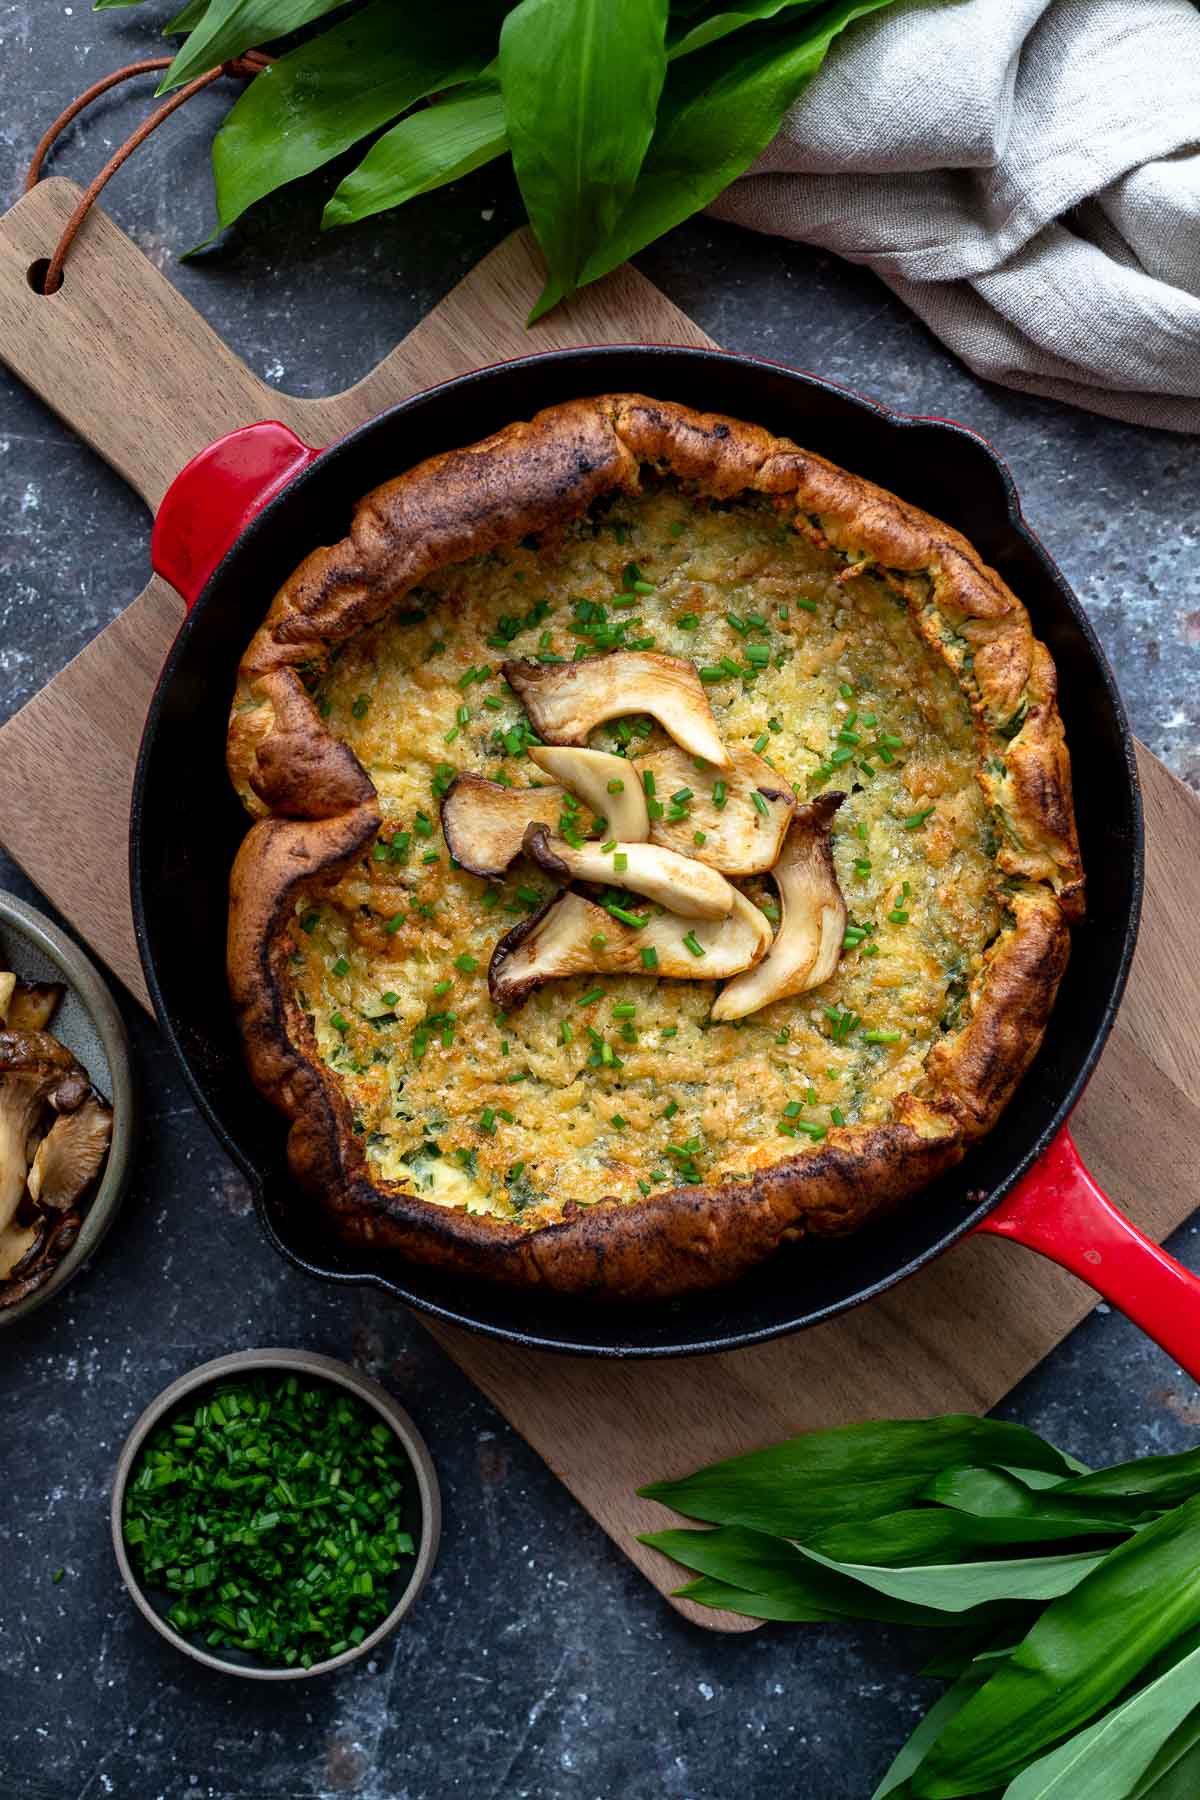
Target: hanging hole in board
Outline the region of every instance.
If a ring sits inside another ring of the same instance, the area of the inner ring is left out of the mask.
[[[50,258],[39,258],[29,265],[26,276],[29,287],[38,295],[49,297],[61,290],[65,277],[60,276],[58,285],[48,293],[45,283],[50,266]]]

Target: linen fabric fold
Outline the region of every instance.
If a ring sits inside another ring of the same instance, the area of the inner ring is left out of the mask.
[[[820,246],[872,268],[973,371],[989,379],[1143,425],[1200,432],[1200,12],[1191,0],[902,0],[845,31],[758,164],[709,209],[718,217]]]

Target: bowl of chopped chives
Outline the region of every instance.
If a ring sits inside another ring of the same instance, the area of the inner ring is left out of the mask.
[[[426,1443],[408,1413],[378,1384],[332,1358],[295,1349],[261,1349],[235,1353],[205,1363],[168,1386],[137,1419],[118,1460],[111,1507],[113,1541],[121,1575],[144,1618],[179,1650],[217,1670],[258,1680],[289,1680],[327,1673],[371,1652],[411,1609],[433,1570],[440,1533],[440,1489]]]

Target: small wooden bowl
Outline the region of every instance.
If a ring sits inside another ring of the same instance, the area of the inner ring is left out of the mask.
[[[234,1353],[206,1362],[169,1385],[142,1413],[129,1435],[119,1457],[112,1491],[111,1522],[114,1549],[121,1574],[140,1612],[167,1641],[193,1659],[223,1673],[264,1681],[296,1680],[329,1673],[371,1653],[409,1612],[427,1583],[436,1560],[441,1528],[440,1485],[425,1441],[411,1417],[384,1388],[346,1364],[320,1354],[284,1348],[265,1348]],[[170,1598],[147,1594],[133,1568],[122,1529],[126,1486],[138,1456],[150,1432],[185,1399],[223,1378],[249,1375],[262,1370],[311,1376],[340,1386],[373,1408],[398,1439],[411,1469],[421,1519],[415,1529],[416,1553],[411,1566],[397,1576],[404,1584],[388,1615],[357,1645],[308,1668],[264,1666],[237,1650],[219,1656],[180,1634],[164,1617]]]
[[[115,1218],[128,1181],[135,1149],[137,1116],[136,1090],[125,1026],[112,995],[90,958],[49,919],[11,894],[0,892],[0,968],[10,969],[26,981],[62,980],[67,990],[49,1031],[73,1053],[113,1108],[113,1130],[107,1160],[74,1245],[62,1258],[46,1282],[22,1300],[0,1310],[0,1329],[23,1319],[60,1291],[95,1253]]]

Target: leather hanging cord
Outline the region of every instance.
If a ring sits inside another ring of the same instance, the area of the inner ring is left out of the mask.
[[[268,66],[273,58],[253,49],[192,80],[167,99],[119,146],[82,195],[66,224],[45,271],[41,291],[48,296],[61,288],[64,262],[85,218],[107,183],[134,151],[170,116],[192,96],[225,76],[248,80]],[[45,158],[63,131],[97,98],[131,77],[171,67],[172,57],[148,58],[125,66],[94,83],[61,113],[43,136],[33,154],[24,189],[28,193],[42,176]]]

